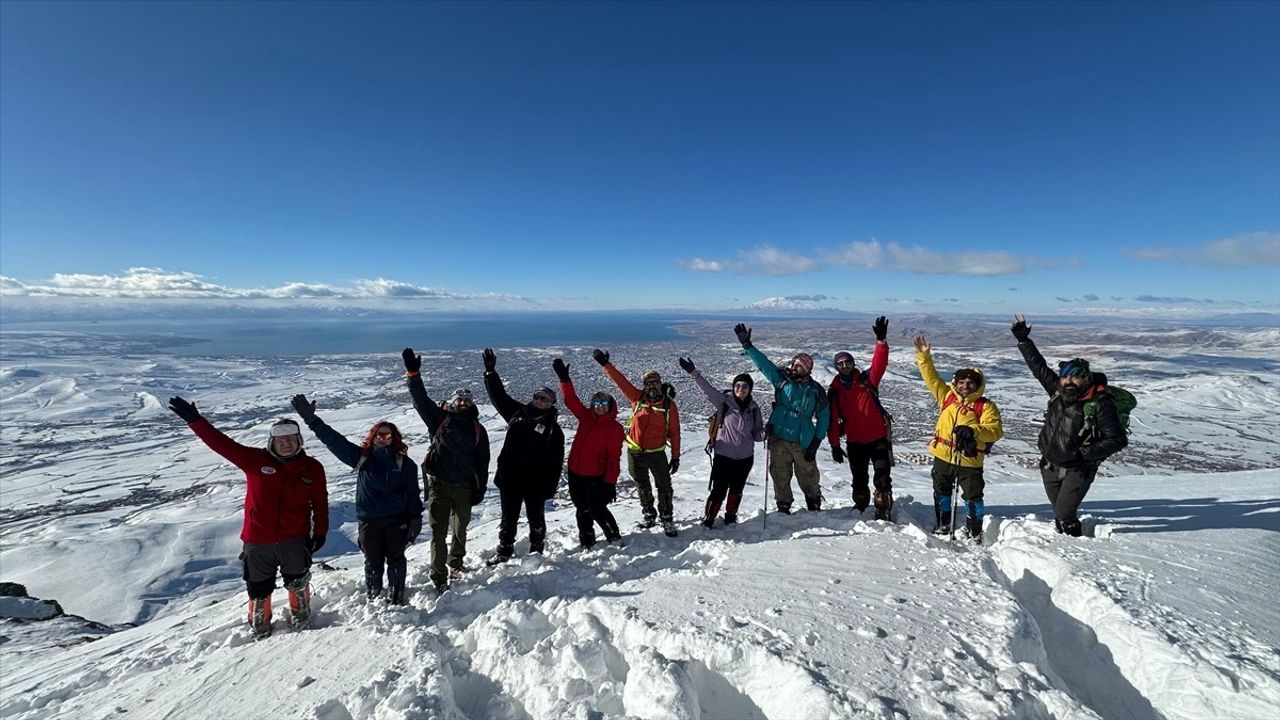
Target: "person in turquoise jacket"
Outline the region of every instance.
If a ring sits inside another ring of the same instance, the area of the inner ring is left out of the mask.
[[[808,353],[795,354],[786,370],[782,371],[751,343],[751,329],[740,323],[734,327],[735,334],[750,359],[774,387],[773,409],[767,424],[767,446],[769,453],[769,471],[773,480],[778,511],[789,515],[793,501],[791,478],[794,473],[809,511],[820,511],[822,499],[816,455],[829,425],[829,408],[826,389],[812,379],[813,359]]]

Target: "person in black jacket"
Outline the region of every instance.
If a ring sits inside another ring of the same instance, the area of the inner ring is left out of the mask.
[[[496,353],[487,347],[483,352],[485,387],[491,402],[508,425],[506,436],[498,458],[494,484],[499,489],[502,512],[497,549],[489,564],[505,562],[513,556],[516,532],[520,511],[524,506],[529,526],[530,553],[541,553],[545,548],[546,526],[543,504],[556,493],[561,476],[564,456],[565,437],[558,421],[555,391],[545,387],[534,392],[530,403],[520,404],[508,394],[496,370]]]
[[[1108,392],[1105,374],[1091,371],[1087,361],[1079,358],[1061,362],[1057,372],[1051,370],[1029,335],[1031,328],[1022,315],[1015,315],[1011,331],[1018,341],[1019,350],[1032,373],[1050,395],[1038,441],[1042,479],[1055,516],[1055,527],[1058,532],[1077,537],[1081,536],[1082,527],[1077,515],[1079,507],[1095,477],[1099,466],[1106,458],[1125,447],[1128,441],[1113,398]]]
[[[316,403],[299,394],[292,399],[292,406],[309,428],[337,459],[357,471],[356,512],[358,520],[358,544],[365,557],[366,596],[371,600],[383,597],[385,568],[387,601],[395,605],[406,604],[405,584],[407,567],[405,547],[416,540],[422,528],[423,502],[420,492],[417,466],[407,455],[407,449],[397,425],[385,420],[374,422],[360,446],[350,442],[316,415]]]
[[[410,347],[402,351],[406,371],[407,383],[414,407],[426,425],[431,439],[431,447],[423,465],[426,481],[429,522],[432,531],[431,578],[438,594],[447,590],[449,581],[461,579],[466,551],[466,535],[471,516],[471,508],[482,500],[487,487],[490,455],[487,433],[478,420],[479,414],[469,389],[457,389],[449,401],[438,406],[428,395],[420,375],[421,359]],[[452,529],[452,544],[445,544],[451,525]]]

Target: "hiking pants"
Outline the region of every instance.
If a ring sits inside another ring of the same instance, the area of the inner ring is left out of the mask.
[[[714,507],[718,509],[727,495],[740,497],[743,493],[748,476],[754,464],[754,457],[735,459],[716,454],[713,459],[710,477],[710,493],[707,503],[707,508]]]
[[[852,497],[855,507],[860,511],[866,508],[872,499],[869,484],[868,462],[874,468],[874,488],[880,491],[891,491],[890,469],[891,463],[889,445],[887,438],[882,439],[868,443],[846,442],[846,456],[852,472]]]
[[[402,577],[406,566],[405,549],[407,544],[408,520],[393,516],[360,519],[358,525],[358,545],[364,555],[366,589],[372,591],[381,590],[383,586],[384,566],[392,576],[398,575],[394,570],[399,569],[403,572],[397,573]]]
[[[299,538],[276,543],[266,544],[244,543],[241,556],[243,575],[249,597],[256,599],[269,597],[274,589],[277,571],[281,574],[286,586],[303,579],[308,575],[312,556],[307,552],[305,539]]]
[[[637,485],[641,501],[643,516],[647,521],[658,517],[665,522],[673,519],[673,491],[666,450],[646,453],[634,453],[628,450],[628,472]],[[655,512],[653,489],[648,475],[652,472],[657,488],[657,509]]]
[[[432,533],[430,578],[436,586],[447,584],[448,572],[446,564],[450,567],[461,570],[466,552],[466,534],[471,515],[471,488],[453,484],[433,476],[429,482],[429,522]],[[450,531],[450,524],[452,528],[451,544],[446,541]]]
[[[530,552],[542,552],[545,545],[546,530],[545,511],[545,498],[541,492],[528,485],[521,487],[499,487],[501,510],[501,518],[498,536],[498,555],[509,556],[513,554],[514,546],[521,508],[525,509],[529,527]],[[508,479],[508,483],[516,482]]]
[[[1042,458],[1040,466],[1043,483],[1056,520],[1061,526],[1070,529],[1079,528],[1078,509],[1095,478],[1099,466],[1093,465],[1069,468],[1058,468]]]
[[[579,539],[583,547],[591,547],[596,541],[594,524],[598,524],[609,542],[622,537],[615,518],[608,507],[617,490],[612,484],[606,482],[603,476],[583,476],[569,471],[568,478],[570,497],[576,509],[576,517]]]
[[[954,485],[958,480],[969,518],[975,518],[980,522],[985,513],[983,494],[985,486],[982,467],[966,467],[952,464],[939,458],[934,458],[931,474],[933,482],[935,515],[939,524],[950,522],[952,497],[954,493]]]
[[[804,456],[804,448],[797,443],[773,437],[768,440],[770,453],[769,470],[773,481],[778,509],[789,509],[794,501],[791,485],[793,471],[808,506],[815,506],[820,502],[821,494],[818,469],[815,461],[805,461]]]

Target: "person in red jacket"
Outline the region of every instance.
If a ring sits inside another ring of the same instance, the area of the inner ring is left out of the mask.
[[[290,610],[289,623],[295,627],[307,627],[310,619],[310,568],[312,557],[324,544],[329,522],[326,477],[322,463],[303,452],[299,424],[289,419],[278,420],[271,428],[267,448],[248,447],[233,441],[202,417],[194,404],[174,396],[168,405],[208,447],[244,472],[247,483],[243,527],[240,536],[244,544],[241,559],[249,598],[248,617],[255,638],[260,639],[271,635],[271,596],[279,572],[288,591]]]
[[[870,369],[864,373],[858,370],[851,353],[841,351],[834,356],[837,374],[831,383],[828,394],[831,408],[828,437],[835,463],[843,463],[847,455],[852,473],[852,500],[859,514],[864,511],[872,497],[868,482],[868,461],[874,469],[874,503],[876,520],[889,520],[893,502],[890,472],[892,458],[887,418],[879,399],[878,388],[887,367],[889,350],[886,338],[888,322],[884,316],[879,316],[873,324],[876,342]],[[841,436],[847,439],[846,450],[841,447]]]
[[[594,523],[598,523],[609,543],[620,542],[621,534],[618,525],[607,505],[616,498],[616,485],[620,472],[620,460],[625,434],[622,425],[617,421],[618,407],[612,396],[604,392],[597,392],[591,398],[589,409],[582,404],[569,377],[568,366],[558,357],[551,364],[560,381],[561,392],[566,406],[580,423],[569,452],[567,472],[571,499],[575,506],[580,542],[584,548],[590,548],[596,541]]]

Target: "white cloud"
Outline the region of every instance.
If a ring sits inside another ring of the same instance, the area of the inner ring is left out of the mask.
[[[273,288],[236,288],[210,283],[197,274],[188,272],[173,272],[155,268],[131,268],[121,275],[100,275],[69,273],[57,273],[45,283],[26,283],[10,277],[0,276],[0,295],[34,297],[69,297],[123,299],[185,299],[258,300],[262,299],[289,300],[324,299],[354,300],[376,298],[401,299],[421,299],[445,301],[496,300],[527,300],[517,296],[488,293],[468,294],[421,286],[383,278],[357,280],[351,288],[318,283],[292,282]]]
[[[1270,267],[1280,266],[1280,233],[1260,231],[1223,238],[1192,247],[1174,246],[1137,248],[1127,251],[1132,258],[1140,260],[1175,262],[1188,265],[1227,268]]]
[[[818,269],[817,261],[809,257],[784,252],[768,245],[762,245],[740,252],[736,259],[722,260],[710,260],[699,258],[680,262],[681,266],[689,270],[703,272],[724,272],[728,271],[746,275],[784,276],[808,272]]]
[[[951,274],[989,276],[1018,274],[1034,267],[1050,267],[1050,263],[1045,259],[1029,256],[1021,256],[1005,251],[968,251],[957,253],[944,253],[918,246],[905,247],[895,242],[883,243],[875,239],[867,241],[855,241],[838,248],[820,251],[816,257],[786,253],[770,246],[760,246],[740,253],[736,259],[716,260],[697,258],[679,263],[686,269],[705,272],[720,272],[729,271],[745,274],[780,276],[816,271],[824,267],[835,266],[859,269],[881,269],[922,274]],[[1067,261],[1078,266],[1079,261]]]

